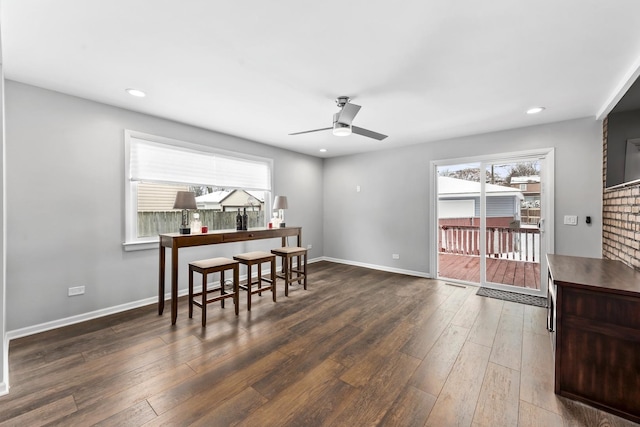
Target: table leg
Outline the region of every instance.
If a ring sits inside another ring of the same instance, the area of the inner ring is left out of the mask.
[[[172,247],[171,276],[171,314],[172,324],[176,323],[178,309],[177,304],[178,306],[178,251],[176,247]]]
[[[165,282],[165,249],[160,242],[159,247],[159,269],[158,302],[158,314],[162,316],[164,308]]]
[[[302,241],[301,230],[297,235],[297,247],[302,247]],[[301,270],[301,267],[302,257],[300,256],[297,257],[297,262],[298,270]],[[301,284],[301,282],[299,279],[298,284]]]

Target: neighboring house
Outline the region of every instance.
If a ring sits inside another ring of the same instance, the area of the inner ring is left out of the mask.
[[[524,194],[524,199],[521,205],[521,220],[523,224],[537,224],[540,220],[541,217],[540,212],[540,193],[541,187],[539,175],[535,175],[531,176],[517,176],[511,177],[510,184],[511,187],[519,189]]]
[[[196,204],[198,209],[222,211],[223,209],[221,202],[226,198],[233,192],[236,190],[219,190],[213,192],[196,197]]]
[[[524,194],[524,201],[523,206],[530,207],[540,207],[540,189],[541,187],[539,175],[534,175],[532,176],[517,176],[511,177],[510,184],[511,187],[518,189]]]
[[[189,191],[189,187],[187,186],[166,185],[151,183],[140,182],[138,185],[138,212],[148,212],[169,211],[173,209],[177,191]]]
[[[264,210],[264,193],[262,192],[239,190],[220,190],[200,196],[196,197],[196,202],[198,209],[214,210],[227,212],[245,208],[251,211],[260,211]]]
[[[479,226],[480,208],[480,183],[450,177],[438,176],[438,217],[440,226]],[[524,197],[521,191],[509,187],[486,183],[485,187],[487,202],[486,209],[487,227],[502,226],[507,227],[515,219],[520,220],[520,205]]]
[[[229,195],[220,202],[223,211],[230,211],[245,208],[250,211],[260,211],[264,210],[264,192],[249,191],[241,190],[233,190]]]
[[[235,210],[239,208],[246,208],[252,211],[260,211],[264,210],[264,192],[237,190],[219,190],[200,196],[196,197],[197,208],[204,210],[228,211]],[[181,186],[144,183],[142,182],[138,184],[138,212],[161,211],[172,211],[176,195],[176,191],[189,191],[189,186]]]

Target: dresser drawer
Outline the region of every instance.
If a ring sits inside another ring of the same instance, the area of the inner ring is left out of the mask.
[[[606,323],[613,326],[619,326],[632,329],[640,330],[640,298],[599,292],[576,288],[566,287],[563,290],[563,314],[571,316],[575,316],[582,319],[592,321],[596,323]]]

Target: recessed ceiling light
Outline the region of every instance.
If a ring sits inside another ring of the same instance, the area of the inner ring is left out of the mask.
[[[326,150],[328,149],[323,148],[322,147],[319,151],[323,153],[328,151]]]
[[[128,88],[127,87],[126,92],[133,96],[138,97],[145,97],[146,95],[146,93],[141,90],[132,88]]]
[[[525,112],[528,114],[536,114],[541,112],[545,110],[545,107],[532,107]]]

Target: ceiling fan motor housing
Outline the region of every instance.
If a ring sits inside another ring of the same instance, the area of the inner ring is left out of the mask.
[[[341,96],[336,99],[336,102],[337,106],[341,108],[350,101],[350,98],[346,96]]]

